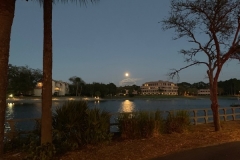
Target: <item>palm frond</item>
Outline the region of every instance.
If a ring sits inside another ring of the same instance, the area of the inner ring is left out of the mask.
[[[52,0],[52,1],[55,5],[56,2],[60,2],[65,3],[72,2],[70,3],[75,2],[77,4],[79,4],[81,6],[88,6],[86,5],[90,2],[91,3],[96,3],[100,0]],[[44,1],[45,0],[31,0],[31,1],[35,1],[39,2],[40,6],[42,6],[42,5]],[[25,1],[29,1],[30,0],[27,0]]]
[[[66,3],[71,2],[75,2],[75,3],[80,5],[81,6],[88,6],[86,5],[90,2],[91,3],[95,3],[99,1],[100,0],[53,0],[53,2],[59,2]]]

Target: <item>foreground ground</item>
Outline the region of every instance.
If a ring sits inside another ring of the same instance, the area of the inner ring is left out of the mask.
[[[222,125],[223,130],[219,132],[214,132],[214,128],[212,124],[205,124],[201,125],[191,126],[190,130],[184,133],[178,134],[179,133],[161,135],[161,136],[148,139],[132,140],[121,140],[110,142],[109,144],[105,144],[97,146],[88,146],[84,149],[66,153],[56,159],[63,160],[80,160],[78,159],[87,160],[113,160],[124,160],[151,159],[164,156],[173,153],[194,148],[225,143],[227,142],[240,141],[240,121],[231,121],[227,122],[223,122]],[[22,153],[9,153],[4,155],[4,159],[9,160],[13,159],[15,160],[22,159],[23,156]]]

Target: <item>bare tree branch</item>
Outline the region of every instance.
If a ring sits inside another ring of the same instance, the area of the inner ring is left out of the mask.
[[[173,71],[167,74],[172,80],[176,75],[179,80],[179,75],[180,71],[181,71],[192,66],[197,65],[204,64],[208,66],[209,65],[205,62],[195,62],[179,69],[170,69]]]
[[[236,59],[240,59],[240,48],[239,39],[237,40],[240,30],[240,1],[238,0],[176,0],[171,0],[171,10],[170,17],[162,21],[164,30],[170,29],[174,29],[177,36],[176,35],[175,39],[183,38],[187,38],[188,42],[195,44],[194,48],[188,49],[183,49],[179,52],[185,56],[185,62],[192,63],[188,65],[179,69],[173,69],[168,75],[173,79],[176,75],[179,80],[179,72],[185,69],[195,65],[204,64],[208,67],[207,73],[209,81],[211,105],[213,111],[214,123],[216,132],[221,129],[218,111],[217,86],[218,78],[220,74],[222,68],[226,61],[232,58]],[[197,54],[204,54],[207,58],[206,62],[196,60],[195,58]],[[202,37],[201,32],[205,33],[205,38]],[[201,41],[207,41],[204,43]]]

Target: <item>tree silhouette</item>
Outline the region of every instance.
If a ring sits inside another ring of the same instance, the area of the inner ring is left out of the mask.
[[[84,84],[85,86],[85,82],[79,77],[75,76],[72,77],[71,78],[70,76],[69,81],[72,82],[72,86],[75,87],[76,95],[76,96],[81,95],[82,87]]]
[[[195,0],[191,1],[185,0],[181,1],[173,0],[171,2],[171,9],[170,16],[162,21],[164,30],[171,29],[175,29],[176,37],[173,39],[187,38],[188,42],[196,45],[192,48],[187,50],[183,48],[180,52],[186,57],[185,61],[189,63],[188,65],[182,68],[178,69],[173,69],[169,76],[172,77],[177,76],[180,71],[189,67],[197,65],[205,65],[207,68],[207,74],[209,82],[211,104],[211,108],[213,112],[213,116],[215,131],[221,130],[218,107],[219,108],[217,95],[218,91],[217,83],[218,81],[219,75],[224,64],[230,59],[236,59],[240,60],[239,53],[239,48],[240,16],[240,1],[230,0]],[[206,61],[197,60],[195,57],[199,55],[205,55]]]
[[[56,1],[52,0],[43,0],[43,12],[44,32],[43,53],[43,79],[42,100],[42,107],[41,128],[41,144],[52,143],[52,114],[51,110],[52,102],[52,3]],[[89,1],[87,0],[71,0],[71,2],[80,2],[78,3],[85,5]],[[61,0],[61,2],[68,2],[68,0]],[[98,0],[89,0],[93,2]]]
[[[15,0],[0,0],[0,78],[0,128],[0,156],[1,158],[3,154],[4,140],[4,131],[5,127],[4,125],[5,121],[6,101],[6,95],[8,83],[8,64],[9,58],[10,40],[11,30],[14,17],[15,7]]]
[[[8,71],[9,52],[10,44],[10,38],[12,25],[14,17],[15,8],[15,4],[16,0],[0,0],[0,43],[0,77],[1,75],[0,82],[0,158],[3,154],[4,138],[4,129],[6,105],[6,95],[8,83],[7,79]],[[51,141],[51,126],[50,128],[51,120],[51,113],[52,89],[51,91],[52,86],[50,85],[52,82],[52,23],[52,3],[60,0],[36,0],[41,4],[43,3],[44,17],[44,36],[43,67],[43,93],[42,102],[43,102],[42,106],[43,111],[42,116],[47,118],[42,122],[42,129],[45,128],[41,136],[45,137],[42,143],[46,143]],[[80,5],[86,5],[88,1],[94,2],[99,0],[71,0],[71,2],[79,2]],[[60,2],[68,2],[68,0],[62,0]]]

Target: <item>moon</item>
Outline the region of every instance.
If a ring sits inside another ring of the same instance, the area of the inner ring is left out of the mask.
[[[125,76],[128,77],[129,75],[129,73],[125,73]]]

